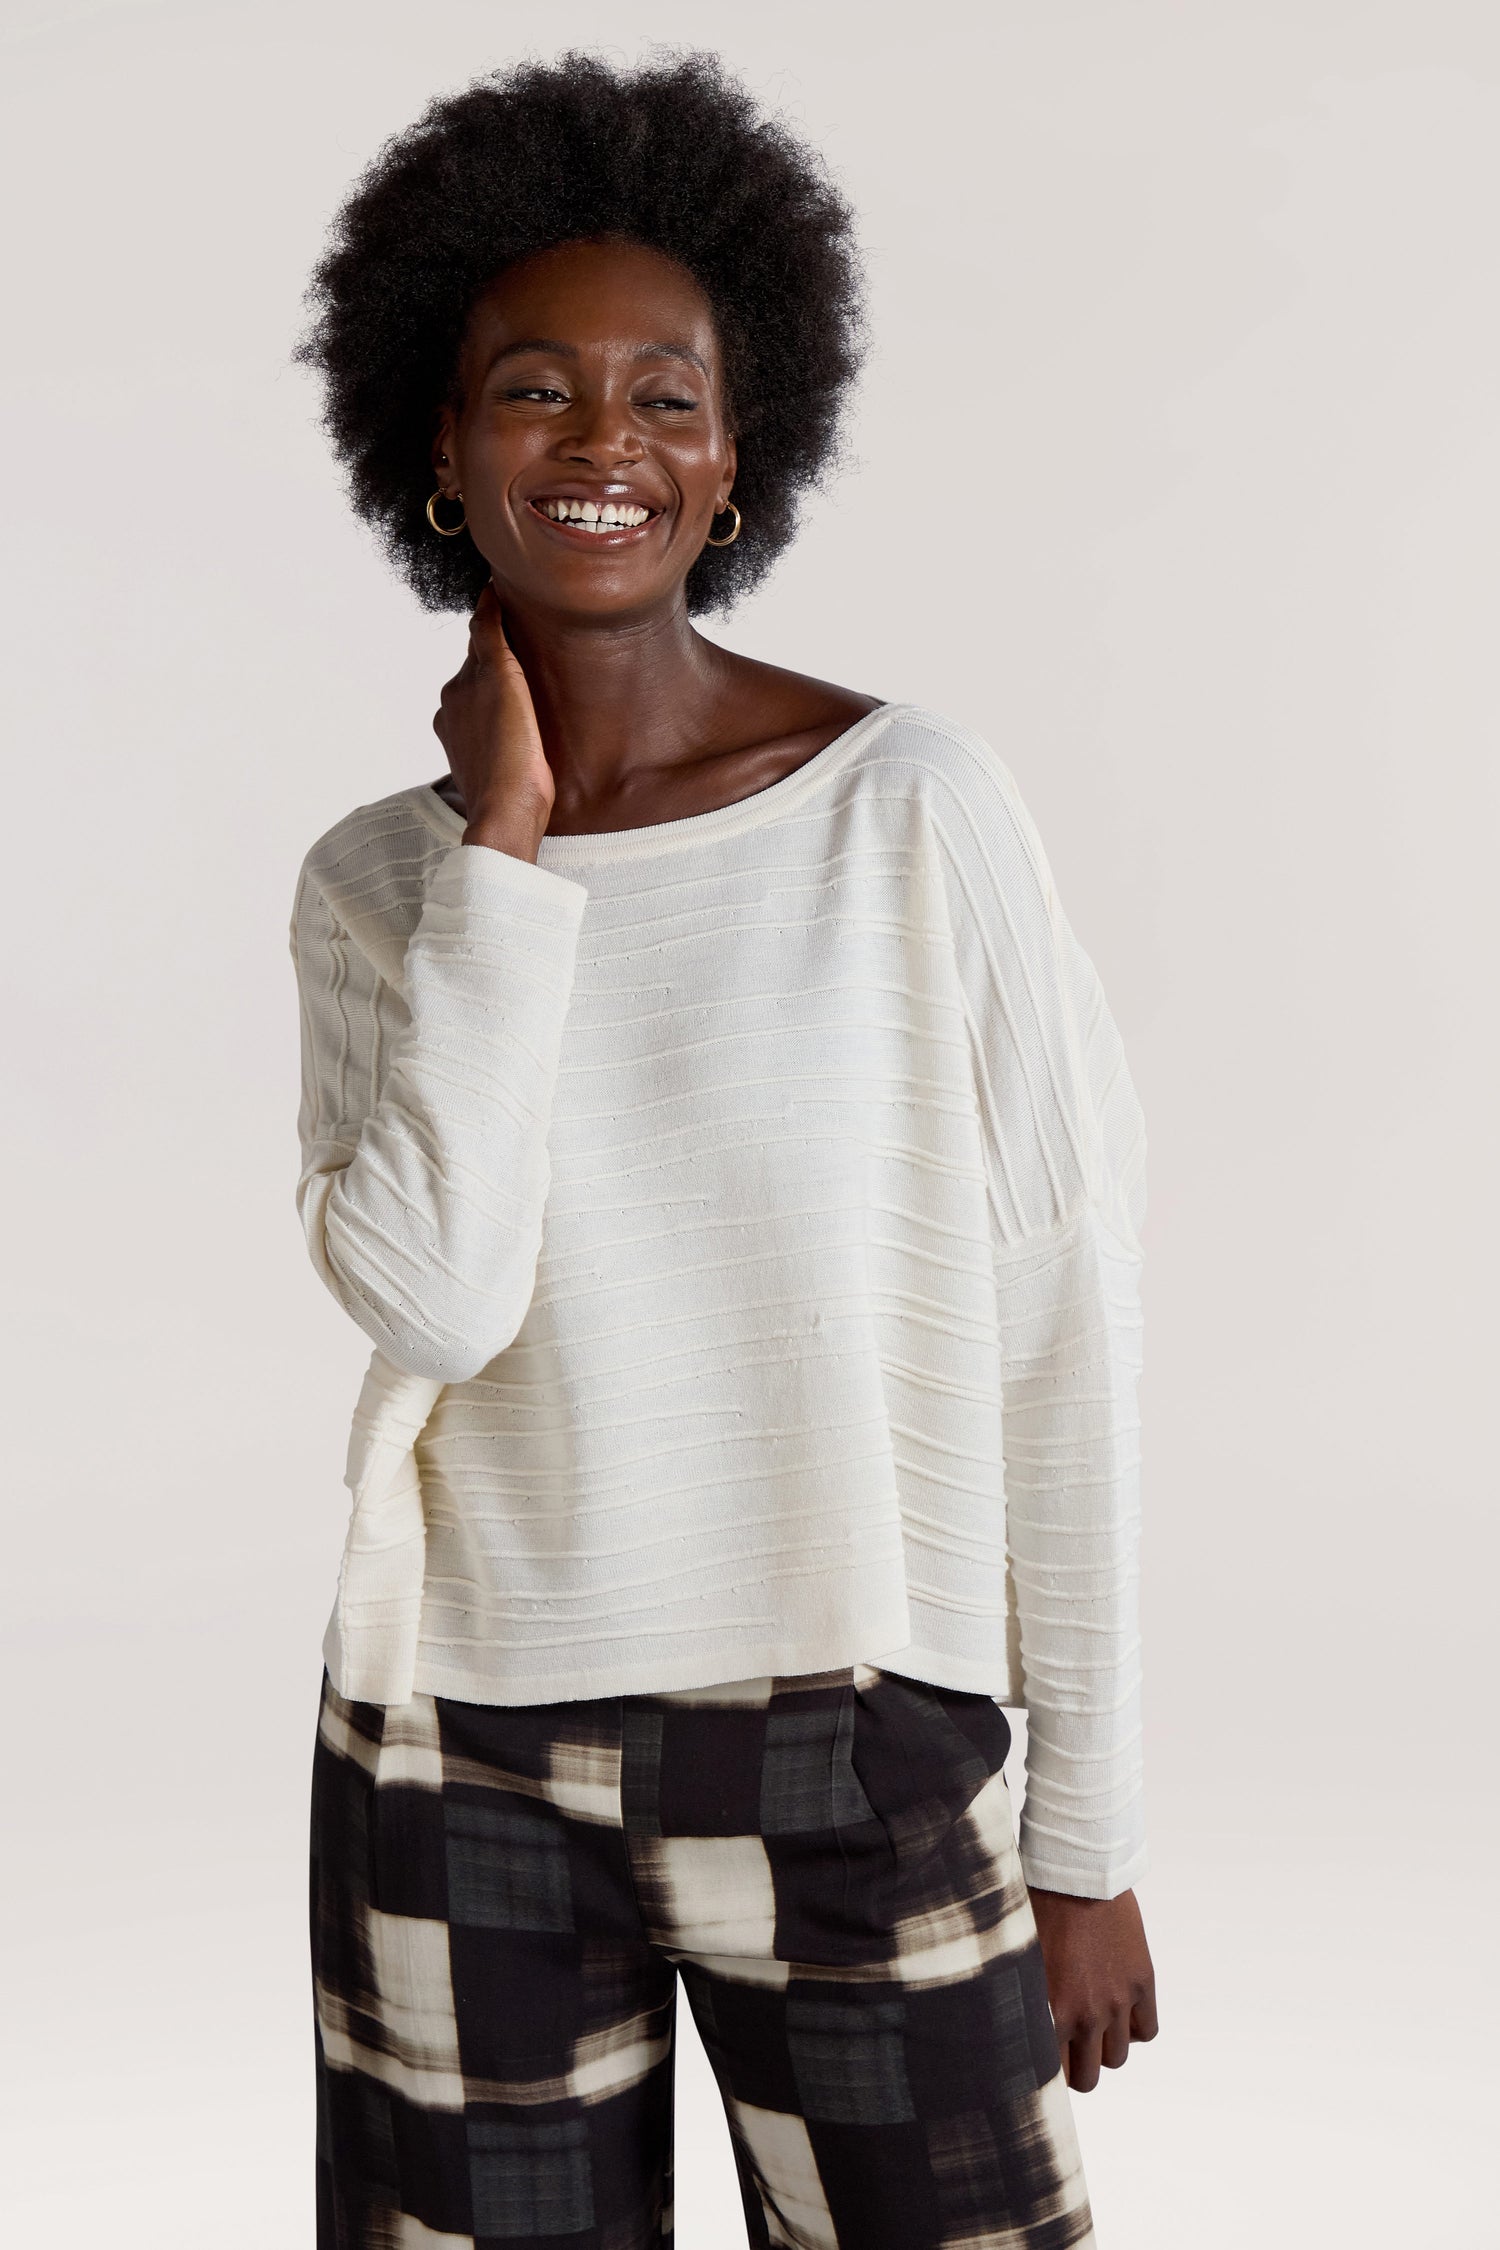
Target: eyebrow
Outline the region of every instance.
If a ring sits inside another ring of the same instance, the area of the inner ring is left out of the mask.
[[[492,356],[491,367],[513,356],[531,352],[539,352],[572,359],[576,359],[578,355],[575,348],[557,339],[541,337],[533,337],[515,341],[503,347]]]
[[[497,352],[490,363],[491,368],[512,357],[528,353],[541,353],[575,361],[579,356],[577,348],[555,338],[533,337],[515,340]],[[634,356],[637,362],[655,358],[666,358],[691,364],[708,379],[709,369],[699,354],[686,344],[667,342],[654,342],[640,346]]]
[[[696,351],[685,344],[662,342],[642,345],[635,354],[637,361],[661,357],[685,362],[695,367],[707,378],[709,371],[704,361]]]

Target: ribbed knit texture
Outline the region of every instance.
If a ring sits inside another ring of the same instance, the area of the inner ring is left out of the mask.
[[[299,1207],[314,1266],[375,1347],[352,1427],[346,1477],[356,1501],[324,1654],[342,1695],[398,1703],[417,1691],[505,1704],[620,1694],[867,1662],[1028,1709],[1022,1864],[1034,1885],[1108,1898],[1144,1871],[1138,1618],[1141,1113],[1097,975],[1062,914],[1040,842],[1007,769],[984,740],[928,711],[898,704],[874,712],[788,777],[735,806],[617,835],[543,838],[536,866],[461,839],[465,823],[425,782],[354,810],[310,848],[290,925],[304,1026]]]

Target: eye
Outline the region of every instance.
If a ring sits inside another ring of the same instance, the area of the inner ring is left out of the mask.
[[[511,387],[504,394],[507,398],[518,399],[531,399],[536,398],[563,403],[567,403],[567,394],[546,386]]]
[[[671,411],[694,411],[699,403],[694,399],[675,397],[654,398],[640,401],[642,407],[661,408]]]

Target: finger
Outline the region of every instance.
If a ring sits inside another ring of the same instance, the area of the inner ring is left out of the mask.
[[[495,600],[495,615],[500,647],[506,658],[519,667],[519,662],[515,657],[507,635],[503,602],[497,585],[492,579],[491,586]]]
[[[503,627],[500,598],[492,578],[487,582],[476,603],[470,619],[470,640],[488,640],[497,634],[503,639]]]
[[[1128,2059],[1130,2044],[1130,2027],[1128,2013],[1121,2011],[1112,2017],[1105,2028],[1101,2044],[1101,2062],[1106,2069],[1120,2068]]]
[[[1068,2084],[1073,2091],[1084,2092],[1092,2090],[1097,2086],[1100,2069],[1100,2032],[1096,2030],[1075,2033],[1072,2043],[1073,2059]]]
[[[487,583],[480,598],[488,619],[492,622],[495,629],[504,634],[504,618],[502,597],[497,583],[492,577]]]
[[[482,594],[471,619],[469,644],[489,661],[506,667],[519,666],[506,634],[502,601],[496,584],[491,579]]]
[[[1149,1989],[1136,2000],[1130,2013],[1130,2031],[1134,2039],[1146,2041],[1157,2037],[1158,2023],[1154,1987]]]

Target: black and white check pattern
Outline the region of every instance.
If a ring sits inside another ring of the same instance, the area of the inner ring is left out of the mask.
[[[672,2241],[672,2047],[679,1976],[725,2099],[752,2250],[1092,2250],[1095,2236],[1003,1770],[1011,1732],[990,1697],[937,1687],[860,1663],[826,1673],[544,1705],[481,1705],[425,1696],[391,1707],[342,1699],[325,1675],[314,1764],[311,1907],[316,2019],[319,2250],[653,2250]]]

